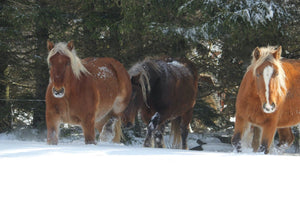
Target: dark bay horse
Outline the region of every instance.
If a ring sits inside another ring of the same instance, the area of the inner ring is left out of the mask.
[[[169,120],[171,120],[171,127],[174,134],[174,139],[173,144],[178,144],[181,138],[183,149],[187,149],[187,138],[193,113],[193,108],[196,102],[197,90],[198,74],[194,65],[188,59],[175,60],[168,58],[155,59],[153,58],[148,58],[143,61],[136,64],[128,70],[130,76],[132,85],[132,93],[131,100],[122,117],[123,124],[128,125],[133,124],[136,115],[140,111],[142,120],[148,125],[146,138],[144,144],[145,147],[152,147],[154,141],[155,147],[164,148],[163,134],[164,130],[164,124]]]
[[[294,137],[289,128],[291,126],[298,124],[300,120],[300,60],[286,59],[281,57],[281,47],[269,47],[259,48],[257,47],[252,54],[253,59],[251,64],[248,68],[241,83],[236,102],[236,117],[235,130],[232,139],[232,143],[237,151],[241,151],[241,139],[248,130],[250,126],[255,126],[262,130],[259,151],[263,152],[267,154],[273,141],[276,129],[279,128],[279,136],[281,136],[280,145],[286,144],[290,144]]]
[[[60,123],[68,123],[77,125],[81,125],[84,133],[86,144],[95,144],[95,127],[100,132],[106,132],[112,129],[115,133],[114,142],[119,142],[121,137],[121,131],[120,126],[121,122],[119,118],[121,114],[128,104],[130,99],[132,90],[129,76],[126,70],[120,62],[112,58],[86,58],[81,60],[77,57],[72,40],[70,43],[58,43],[55,45],[48,40],[47,45],[49,52],[47,59],[50,71],[50,80],[46,94],[46,109],[47,135],[47,140],[48,144],[58,144],[59,129]]]

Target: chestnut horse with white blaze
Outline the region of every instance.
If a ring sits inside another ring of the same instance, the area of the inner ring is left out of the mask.
[[[194,104],[195,106],[198,87],[198,74],[196,68],[191,61],[186,59],[174,60],[170,58],[161,58],[157,59],[153,58],[148,58],[130,68],[128,72],[131,78],[132,86],[132,94],[130,103],[123,113],[122,120],[123,124],[127,126],[132,125],[138,112],[140,112],[142,120],[148,125],[146,138],[144,144],[145,147],[152,147],[154,142],[154,146],[160,148],[164,147],[163,135],[165,123],[171,120],[171,129],[174,134],[173,147],[179,147],[180,138],[181,140],[183,149],[187,149],[187,137],[190,130],[190,123],[192,119]]]
[[[48,40],[47,45],[49,52],[47,59],[50,71],[50,80],[46,94],[46,111],[47,133],[47,140],[48,144],[57,144],[59,135],[59,127],[61,123],[68,123],[76,125],[81,125],[84,135],[86,144],[95,144],[95,127],[102,134],[109,131],[111,135],[115,131],[114,142],[119,142],[121,137],[121,124],[120,115],[128,104],[131,96],[131,85],[129,76],[126,70],[120,62],[112,58],[86,58],[81,60],[77,57],[72,40],[68,43],[58,43],[55,45]]]
[[[300,120],[300,60],[281,58],[281,51],[282,51],[281,46],[276,49],[275,47],[270,47],[256,48],[252,54],[253,58],[251,64],[248,68],[241,83],[236,102],[236,118],[234,134],[232,138],[232,143],[237,151],[241,151],[241,139],[249,129],[252,126],[258,127],[262,131],[259,151],[264,152],[265,154],[269,153],[270,147],[273,141],[276,130],[278,128],[280,139],[279,146],[286,144],[289,146],[294,139],[293,135],[288,127],[298,124]]]

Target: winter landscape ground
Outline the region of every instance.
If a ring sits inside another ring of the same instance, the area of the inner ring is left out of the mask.
[[[232,151],[231,145],[222,143],[213,138],[204,140],[208,143],[203,146],[204,151],[187,151],[171,149],[160,149],[144,148],[140,145],[129,146],[110,143],[99,143],[95,145],[85,145],[83,140],[71,141],[63,140],[56,146],[48,146],[45,141],[28,141],[18,140],[12,135],[0,134],[0,197],[28,197],[32,198],[39,197],[62,197],[66,198],[81,197],[160,197],[168,198],[177,197],[191,198],[195,197],[269,197],[294,197],[299,195],[300,158],[299,154],[277,154],[267,155],[249,152],[243,153],[236,153]]]

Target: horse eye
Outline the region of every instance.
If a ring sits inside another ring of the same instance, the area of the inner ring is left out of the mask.
[[[277,77],[278,76],[278,72],[273,72],[272,77]]]

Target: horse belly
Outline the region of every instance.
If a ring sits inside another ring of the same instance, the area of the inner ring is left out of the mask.
[[[118,87],[116,82],[111,82],[115,79],[112,79],[112,81],[99,84],[99,86],[97,86],[98,95],[98,99],[96,109],[96,117],[100,117],[112,110],[114,104],[116,99],[117,99],[119,87]]]

